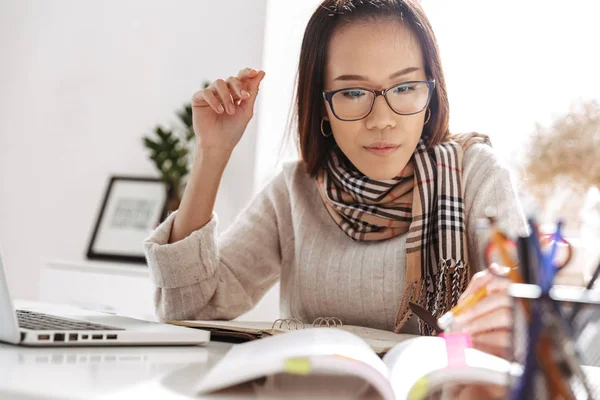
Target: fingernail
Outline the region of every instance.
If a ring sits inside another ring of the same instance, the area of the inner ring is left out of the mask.
[[[251,96],[250,95],[247,91],[243,90],[242,89],[241,94],[242,96],[247,98]]]
[[[219,108],[219,112],[222,113],[225,111],[222,105],[220,105]]]

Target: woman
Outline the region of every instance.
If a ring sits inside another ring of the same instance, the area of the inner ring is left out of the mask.
[[[461,326],[473,335],[474,345],[497,354],[509,345],[510,308],[504,282],[487,271],[480,272],[469,282],[472,273],[483,269],[479,258],[486,238],[479,238],[475,226],[487,206],[494,207],[501,226],[511,234],[525,226],[508,173],[500,164],[484,136],[468,135],[451,138],[448,129],[448,98],[438,50],[432,28],[417,0],[385,0],[379,1],[325,0],[310,18],[301,47],[296,108],[301,161],[290,164],[247,206],[228,231],[216,239],[217,216],[212,213],[221,175],[234,148],[250,120],[264,72],[244,68],[237,76],[219,80],[193,95],[194,128],[198,139],[194,164],[180,208],[151,234],[144,246],[156,289],[156,309],[160,319],[232,319],[251,309],[271,286],[281,280],[281,317],[298,318],[309,323],[319,316],[335,316],[345,323],[397,331],[431,333],[411,316],[407,302],[417,302],[438,316],[455,305],[458,299],[485,284],[494,292],[461,318]]]

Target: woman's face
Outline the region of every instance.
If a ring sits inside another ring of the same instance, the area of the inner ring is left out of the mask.
[[[423,57],[418,39],[405,24],[391,21],[348,25],[335,32],[331,40],[327,57],[325,84],[325,91],[356,87],[378,90],[388,88],[402,82],[426,80]],[[425,119],[426,109],[414,115],[398,115],[390,108],[383,96],[378,96],[371,112],[366,118],[356,121],[342,121],[335,117],[327,101],[325,103],[327,118],[330,122],[334,138],[340,148],[353,165],[370,178],[380,180],[390,179],[399,175],[410,159],[421,136]],[[357,92],[347,92],[345,102],[359,102]],[[401,90],[395,94],[400,95]]]

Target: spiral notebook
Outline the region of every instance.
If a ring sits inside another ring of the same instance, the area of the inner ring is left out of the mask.
[[[297,319],[279,319],[273,322],[233,321],[202,321],[190,320],[168,321],[170,324],[207,330],[211,332],[211,340],[240,343],[272,336],[288,332],[310,328],[337,328],[355,334],[364,340],[375,352],[381,356],[396,345],[404,341],[419,336],[411,334],[399,334],[388,331],[352,325],[344,325],[340,319],[332,317],[321,317],[314,320],[312,324],[305,324]]]

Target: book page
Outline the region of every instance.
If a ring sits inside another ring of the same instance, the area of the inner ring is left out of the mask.
[[[397,398],[407,398],[412,387],[418,382],[427,382],[427,386],[420,389],[435,390],[447,383],[480,383],[498,385],[506,385],[510,375],[516,376],[521,372],[517,365],[499,357],[471,348],[465,349],[465,365],[460,367],[448,368],[448,356],[445,339],[438,337],[418,337],[401,343],[388,352],[383,360],[390,371],[390,380]]]
[[[373,384],[390,397],[391,387],[388,381],[388,371],[384,363],[362,339],[348,332],[333,328],[323,329],[317,327],[289,332],[284,335],[278,335],[234,346],[197,385],[198,392],[205,393],[230,387],[241,383],[284,372],[309,375],[313,373],[323,373],[326,369],[333,373],[358,375]]]
[[[359,336],[378,354],[384,354],[398,344],[409,339],[417,338],[420,335],[406,334],[398,334],[393,332],[365,327],[348,325],[343,325],[340,329],[350,332]]]
[[[343,375],[324,372],[307,376],[287,374],[279,374],[270,376],[262,383],[253,383],[253,387],[256,398],[263,399],[320,399],[325,400],[342,399],[346,400],[348,399],[381,400],[382,396],[369,382],[356,376],[355,374]],[[319,360],[312,359],[313,363],[319,363]]]

